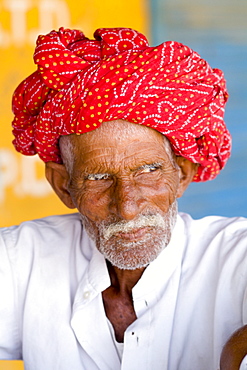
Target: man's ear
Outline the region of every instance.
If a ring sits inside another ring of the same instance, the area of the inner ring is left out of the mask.
[[[179,187],[177,193],[177,198],[181,197],[186,189],[193,179],[193,178],[197,171],[199,165],[195,163],[193,163],[187,159],[183,157],[177,155],[176,160],[177,163],[180,168],[180,182]]]
[[[45,171],[46,177],[53,189],[60,199],[68,208],[73,209],[77,207],[75,206],[68,190],[69,176],[68,172],[63,164],[58,164],[54,162],[47,162],[46,164]]]

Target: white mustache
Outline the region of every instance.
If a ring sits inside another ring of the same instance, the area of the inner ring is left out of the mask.
[[[158,215],[141,215],[135,220],[126,221],[122,221],[108,225],[110,226],[101,225],[101,232],[105,240],[109,240],[112,236],[120,232],[127,233],[128,233],[134,230],[144,227],[155,227],[165,229],[167,225],[165,221],[161,215],[157,214]]]

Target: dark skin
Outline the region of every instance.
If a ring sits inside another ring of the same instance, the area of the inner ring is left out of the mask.
[[[72,139],[76,159],[71,177],[66,170],[65,166],[51,162],[46,164],[46,177],[59,197],[69,208],[76,208],[88,219],[97,236],[97,229],[96,222],[100,222],[112,216],[120,220],[134,220],[140,213],[150,209],[164,215],[175,199],[181,196],[191,181],[197,169],[197,165],[181,157],[176,158],[178,166],[173,163],[164,145],[164,137],[156,131],[146,127],[129,123],[125,121],[115,123],[106,122],[99,129],[80,136],[73,135]],[[102,293],[103,301],[106,314],[113,326],[117,341],[122,342],[124,338],[124,333],[127,327],[136,320],[132,297],[132,289],[139,280],[146,267],[131,270],[121,269],[108,262],[107,264],[112,285]],[[95,174],[111,174],[106,180],[95,181]],[[144,167],[153,163],[162,163],[161,167],[156,169]],[[137,240],[142,235],[134,235]],[[126,238],[131,238],[131,235],[126,235]]]
[[[80,136],[72,135],[72,141],[76,158],[71,177],[63,165],[50,162],[46,163],[46,176],[54,190],[68,208],[77,208],[93,225],[113,215],[120,220],[131,220],[136,218],[138,214],[151,207],[155,211],[164,214],[175,199],[181,196],[191,181],[197,170],[197,165],[181,157],[175,157],[179,168],[175,168],[164,146],[164,137],[156,131],[135,124],[137,131],[131,132],[131,124],[125,121],[119,122],[101,124],[101,128]],[[145,267],[129,270],[119,268],[107,262],[111,285],[102,294],[106,315],[112,324],[115,332],[116,341],[123,342],[126,328],[137,319],[132,298],[132,290],[143,274]],[[221,370],[238,370],[243,357],[247,354],[247,327],[245,326],[230,338],[223,350],[221,360]],[[107,180],[95,181],[94,173],[111,173]],[[161,162],[163,167],[153,170],[140,167],[155,162]],[[93,174],[85,179],[85,174]],[[137,239],[142,235],[134,235]],[[97,229],[95,225],[95,231],[97,236]],[[131,239],[131,234],[126,236]]]
[[[231,336],[227,342],[224,347],[221,355],[220,366],[220,370],[239,370],[239,368],[243,359],[247,354],[247,324],[239,329]]]
[[[108,261],[107,265],[111,280],[111,286],[105,290],[102,294],[105,311],[108,318],[112,324],[115,332],[115,337],[118,342],[123,342],[124,337],[124,333],[128,326],[132,324],[137,318],[134,310],[132,296],[132,289],[140,278],[144,270],[144,268],[134,270],[133,272],[129,270],[125,271],[113,266]]]
[[[69,208],[77,208],[89,221],[97,237],[98,232],[96,224],[113,216],[119,220],[133,220],[143,211],[150,209],[163,215],[176,198],[180,197],[191,181],[198,166],[181,157],[176,158],[178,166],[174,164],[164,145],[164,137],[156,131],[146,127],[132,124],[125,121],[104,122],[99,129],[80,136],[72,135],[75,158],[71,177],[63,165],[50,162],[46,164],[46,177],[59,197]],[[133,305],[132,290],[144,272],[145,267],[129,270],[119,268],[108,262],[107,264],[112,285],[102,293],[103,300],[106,314],[113,326],[117,341],[123,342],[125,329],[137,318]],[[153,163],[161,163],[158,169],[149,166]],[[134,235],[137,240],[142,235]],[[126,238],[131,238],[131,235],[125,235]],[[103,180],[99,180],[99,173]],[[102,177],[102,174],[110,174]]]

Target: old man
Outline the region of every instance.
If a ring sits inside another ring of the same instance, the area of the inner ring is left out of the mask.
[[[200,370],[237,369],[246,365],[246,356],[247,290],[247,220],[210,217],[194,221],[188,214],[178,214],[176,201],[183,193],[191,181],[206,181],[214,178],[224,166],[230,154],[231,140],[223,119],[227,94],[224,77],[220,70],[211,68],[199,55],[188,47],[176,42],[166,42],[156,47],[150,47],[142,34],[130,29],[100,29],[95,32],[95,40],[88,40],[81,31],[62,29],[38,38],[34,59],[38,69],[17,87],[13,98],[15,147],[20,152],[26,155],[38,154],[46,164],[46,176],[57,195],[67,207],[79,210],[74,214],[49,217],[24,223],[17,227],[2,229],[0,242],[1,272],[0,359],[24,359],[26,370],[133,369]],[[220,366],[220,355],[227,340],[238,329],[224,348]]]

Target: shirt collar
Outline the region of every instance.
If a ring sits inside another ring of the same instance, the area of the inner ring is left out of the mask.
[[[87,269],[80,282],[75,296],[74,305],[75,310],[81,306],[87,304],[99,294],[103,291],[110,286],[110,279],[106,263],[104,256],[100,253],[96,247],[94,242],[90,239],[84,228],[83,233],[83,240],[87,240],[87,243],[92,251],[92,256],[89,262]]]
[[[166,285],[165,282],[169,280],[175,272],[176,270],[180,271],[181,267],[183,253],[185,240],[184,235],[185,231],[183,222],[180,216],[178,215],[172,234],[171,240],[167,246],[154,261],[149,264],[145,270],[141,278],[135,286],[132,291],[133,296],[134,300],[141,299],[150,295],[157,295],[157,299],[164,289]]]
[[[181,267],[182,255],[184,247],[183,243],[184,227],[183,222],[179,214],[173,230],[171,239],[168,245],[155,260],[148,265],[141,278],[133,289],[132,291],[134,300],[142,299],[151,295],[156,295],[158,300],[158,298],[165,286],[164,282],[170,278],[176,269]],[[79,284],[74,302],[74,309],[80,308],[79,306],[87,304],[99,294],[110,286],[110,279],[105,259],[103,255],[99,252],[94,243],[88,236],[85,229],[83,237],[87,239],[92,251],[92,256],[87,269]]]

